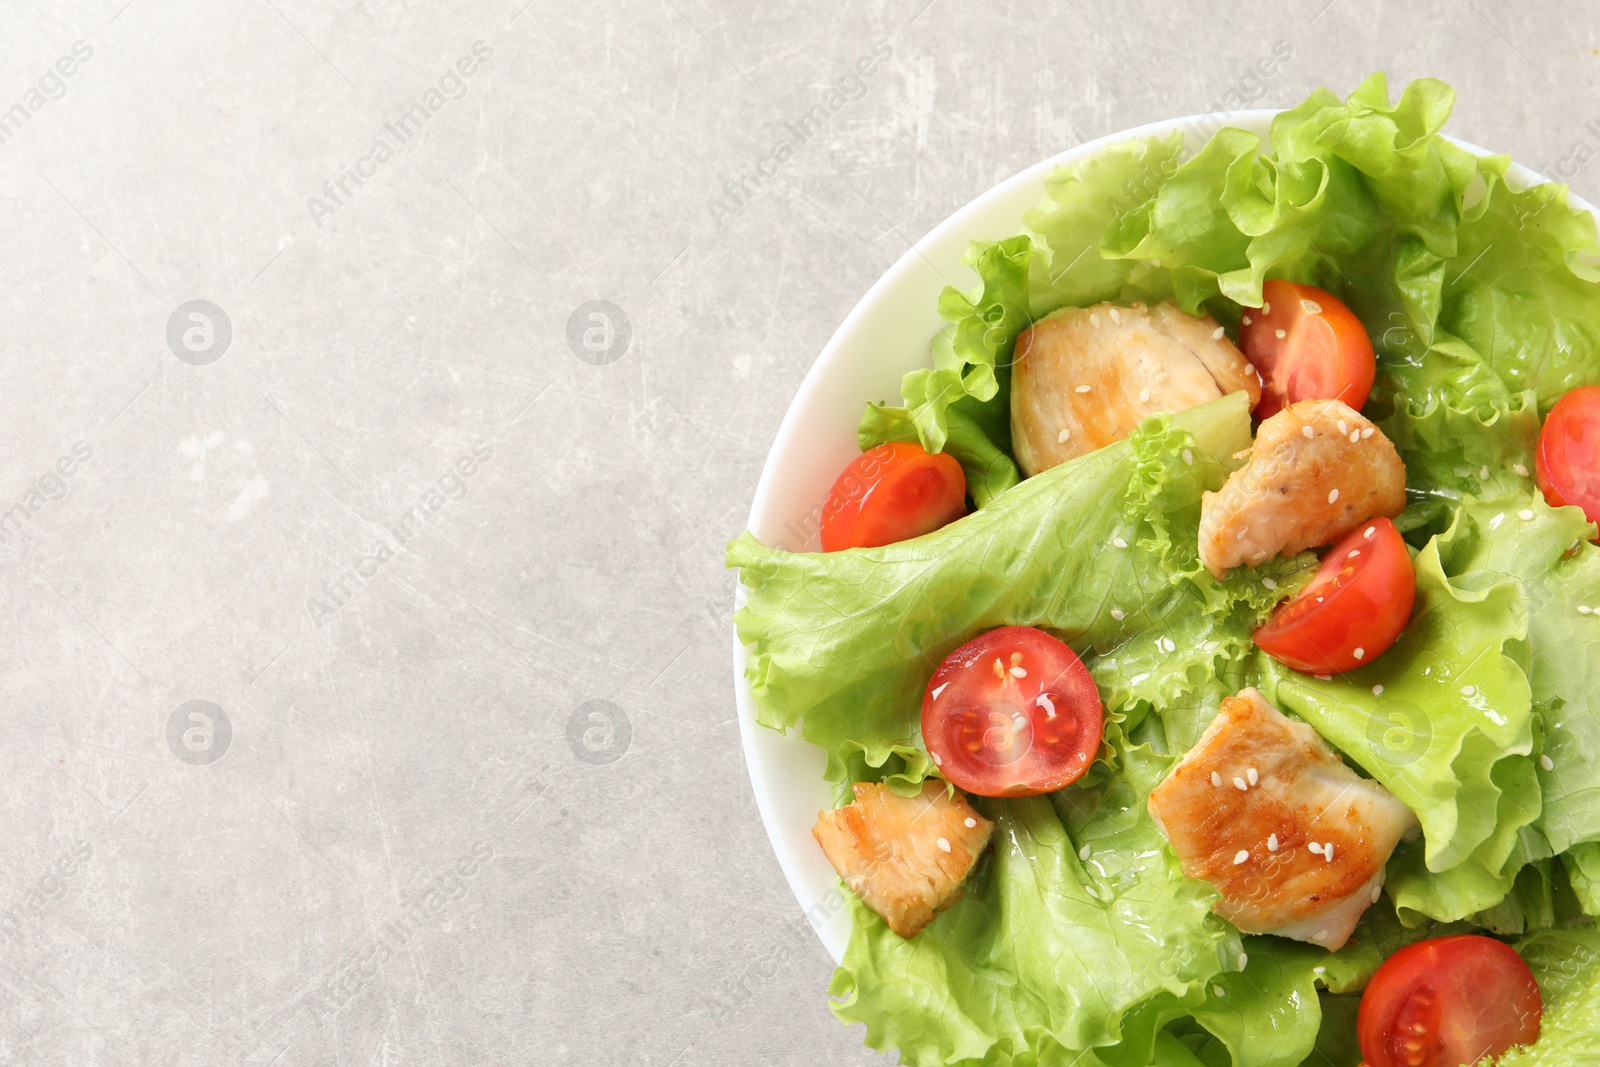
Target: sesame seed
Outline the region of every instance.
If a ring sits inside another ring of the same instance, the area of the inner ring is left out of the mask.
[[[1182,451],[1181,456],[1185,465],[1193,465],[1194,459],[1192,450],[1186,448]]]
[[[1302,428],[1302,433],[1305,438],[1312,439],[1315,437],[1315,433],[1311,425],[1304,425]]]
[[[1269,836],[1267,847],[1270,852],[1276,852],[1279,847],[1279,840],[1277,835],[1274,833]]]
[[[1319,842],[1312,841],[1308,846],[1309,850],[1314,854],[1321,855],[1323,852],[1323,847]]]
[[[1373,436],[1376,431],[1374,427],[1365,427],[1360,432],[1360,437],[1363,439],[1367,439]]]
[[[1025,668],[1018,666],[1014,666],[1009,669],[1010,675],[1015,678],[1023,678],[1027,677],[1027,672]]]
[[[1222,784],[1222,778],[1219,772],[1213,771],[1211,775],[1211,781],[1214,787],[1220,787]]]
[[[1265,315],[1271,315],[1271,307],[1270,302],[1264,302],[1262,306],[1262,313]]]
[[[1341,435],[1349,433],[1347,421],[1343,419],[1336,420],[1336,427]]]
[[[1577,611],[1583,615],[1588,615],[1592,614],[1594,610],[1592,607],[1585,605],[1579,605]]]
[[[1095,329],[1099,329],[1101,326],[1101,321],[1099,315],[1096,313],[1091,313],[1090,318],[1091,324]]]
[[[1272,577],[1266,577],[1262,579],[1262,585],[1269,590],[1276,590],[1277,586],[1277,582]]]
[[[1363,647],[1358,646],[1353,651],[1354,658],[1359,661],[1364,659],[1365,655],[1365,651]]]
[[[1513,466],[1514,473],[1521,477],[1527,477],[1529,474],[1529,470],[1524,464],[1518,463]]]
[[[1240,849],[1236,854],[1233,861],[1234,865],[1241,865],[1249,860],[1249,851]]]
[[[1320,314],[1322,311],[1321,305],[1316,302],[1308,299],[1302,299],[1301,302],[1302,309],[1308,314]]]
[[[1461,687],[1460,693],[1468,698],[1475,696],[1477,691],[1475,686],[1469,684]]]
[[[1255,562],[1265,559],[1268,553],[1264,550],[1260,550],[1252,554],[1252,561]]]
[[[1116,621],[1121,621],[1125,619],[1125,613],[1123,610],[1113,608],[1110,612],[1112,619]]]
[[[1312,676],[1321,681],[1330,681],[1332,676],[1329,674],[1315,674]]]
[[[1113,323],[1120,324],[1121,318],[1121,314],[1120,309],[1112,306],[1109,310],[1109,314]]]
[[[1335,847],[1331,841],[1324,844],[1324,855],[1327,862],[1331,863],[1334,857]]]
[[[1071,438],[1071,432],[1070,428],[1063,428],[1058,434],[1057,439],[1058,443],[1065,443]]]
[[[1554,767],[1554,763],[1551,757],[1547,754],[1541,754],[1540,759],[1540,764],[1545,771],[1553,771]]]
[[[1313,968],[1313,973],[1321,975],[1326,973],[1326,966],[1320,965]]]
[[[1330,504],[1334,503],[1339,499],[1340,492],[1337,488],[1332,490],[1331,490],[1328,496],[1328,503]]]
[[[1375,903],[1379,900],[1382,890],[1382,885],[1374,885],[1371,892],[1370,899],[1371,903]]]
[[[1488,467],[1486,465],[1481,467],[1478,476],[1480,480],[1486,480],[1489,475]]]
[[[937,844],[941,851],[948,853],[952,852],[952,848],[949,841],[943,837],[937,838]]]
[[[1220,999],[1226,997],[1226,991],[1222,986],[1214,984],[1211,988],[1214,995]]]
[[[1278,329],[1274,331],[1274,336],[1278,339],[1282,339],[1286,338],[1286,331],[1283,329]]]
[[[1377,684],[1372,687],[1373,695],[1377,696],[1383,694],[1385,687],[1381,684]]]
[[[1376,530],[1375,526],[1369,526],[1364,532],[1363,537],[1366,539],[1371,539],[1375,534]]]
[[[1119,536],[1113,539],[1113,545],[1119,549],[1126,549],[1128,546],[1127,540]]]
[[[1091,854],[1091,846],[1088,844],[1084,844],[1078,852],[1079,860],[1088,860]]]
[[[1223,338],[1225,334],[1225,330],[1222,326],[1218,326],[1213,332],[1212,335],[1213,339],[1219,340]]]
[[[1347,559],[1350,559],[1358,557],[1361,554],[1359,549],[1353,550],[1348,554]]]
[[[1241,526],[1235,536],[1242,540],[1247,535],[1249,528],[1248,526]]]
[[[1075,388],[1075,392],[1079,394],[1086,394],[1090,392],[1092,388],[1088,385],[1080,385]]]
[[[937,766],[942,766],[942,759],[938,753],[932,753],[932,759],[936,767]]]
[[[1244,778],[1235,776],[1232,780],[1233,783],[1238,790],[1243,791],[1248,791],[1249,786]]]
[[[1349,439],[1351,443],[1358,443],[1360,439],[1360,431],[1351,431]]]
[[[1246,969],[1248,961],[1248,953],[1240,952],[1238,965],[1241,972]]]
[[[964,825],[968,828],[976,828],[978,824],[976,820],[970,816],[964,819]]]
[[[1138,685],[1150,677],[1150,672],[1143,672],[1130,679],[1130,685]]]
[[[1243,325],[1248,326],[1252,324],[1252,318],[1248,315],[1244,315],[1242,318]]]
[[[1160,259],[1152,259],[1151,262],[1152,267],[1156,268],[1160,268],[1161,264]]]
[[[1329,931],[1325,929],[1320,929],[1314,935],[1314,939],[1319,941],[1327,939]]]
[[[1085,885],[1085,891],[1088,896],[1094,899],[1099,899],[1097,891],[1093,885]]]
[[[1259,774],[1256,767],[1248,768],[1246,777],[1250,785],[1255,787],[1259,782]]]
[[[1171,653],[1176,652],[1176,643],[1169,637],[1165,637],[1160,640],[1160,645],[1166,652]]]
[[[1148,388],[1142,388],[1139,394],[1139,399],[1141,403],[1148,402],[1150,398],[1150,392]]]
[[[1534,512],[1530,509],[1525,508],[1518,511],[1518,517],[1525,521],[1533,520]]]

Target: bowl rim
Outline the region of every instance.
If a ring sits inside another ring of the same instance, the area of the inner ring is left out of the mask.
[[[1267,148],[1271,120],[1286,109],[1267,108],[1203,113],[1151,122],[1075,145],[1029,166],[974,197],[909,246],[855,304],[830,337],[790,401],[764,461],[745,528],[750,531],[769,525],[781,459],[795,447],[804,414],[846,357],[852,337],[876,312],[890,294],[906,283],[914,273],[929,263],[927,249],[974,234],[976,218],[999,203],[1020,198],[1030,188],[1043,192],[1044,180],[1055,168],[1084,160],[1117,143],[1183,131],[1189,149],[1191,128],[1209,128],[1208,138],[1224,125],[1256,133]],[[784,750],[794,755],[796,745],[820,753],[794,730],[782,735],[756,722],[756,700],[745,674],[750,654],[735,630],[733,637],[733,672],[742,750],[762,824],[788,885],[802,911],[836,965],[842,962],[851,929],[844,908],[824,904],[830,894],[839,904],[837,882],[829,867],[827,887],[820,886],[814,873],[804,870],[800,853],[780,838],[778,782],[769,765],[771,754],[760,751],[759,736],[782,738]],[[1522,188],[1551,180],[1513,160],[1506,174]],[[1594,206],[1568,189],[1568,206],[1600,217]],[[1479,156],[1498,155],[1447,133],[1449,141]],[[734,611],[744,605],[744,585],[735,581]],[[977,276],[962,263],[964,285],[974,284]],[[1020,212],[1015,220],[1018,232],[1023,224]],[[1039,202],[1036,195],[1026,206]]]

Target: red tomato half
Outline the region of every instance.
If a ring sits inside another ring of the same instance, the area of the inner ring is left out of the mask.
[[[1423,941],[1397,951],[1380,966],[1367,985],[1360,1004],[1357,1021],[1358,1042],[1368,1067],[1469,1067],[1485,1056],[1497,1057],[1511,1047],[1535,1042],[1540,1032],[1542,1000],[1533,975],[1518,953],[1506,944],[1482,935],[1457,935]]]
[[[1082,777],[1100,747],[1104,713],[1097,689],[1086,667],[1068,645],[1034,627],[1013,626],[991,631],[963,645],[944,660],[929,682],[922,702],[921,723],[924,741],[942,775],[966,792],[983,796],[1031,796],[1060,789]]]
[[[957,460],[945,453],[928,453],[915,443],[895,442],[880,445],[861,454],[847,466],[835,482],[825,503],[820,533],[823,551],[880,546],[914,538],[942,527],[966,514],[964,473]]]
[[[1317,573],[1303,591],[1279,606],[1253,636],[1257,646],[1282,663],[1302,672],[1321,674],[1344,672],[1373,661],[1394,643],[1409,620],[1416,593],[1415,572],[1402,537],[1389,518],[1377,518],[1362,524],[1336,544],[1324,557]]]
[[[1263,287],[1263,308],[1245,308],[1238,345],[1263,379],[1262,397],[1254,413],[1263,420],[1290,404],[1307,399],[1338,399],[1357,411],[1365,404],[1377,374],[1374,350],[1364,326],[1345,304],[1323,289],[1283,280],[1268,280]]]
[[[1544,424],[1537,447],[1536,479],[1547,501],[1552,506],[1580,506],[1591,522],[1600,522],[1600,386],[1585,386],[1569,392],[1555,404]]]

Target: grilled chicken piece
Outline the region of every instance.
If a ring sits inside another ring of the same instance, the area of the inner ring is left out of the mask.
[[[1212,317],[1196,318],[1165,302],[1151,308],[1137,302],[1126,308],[1104,303],[1088,308],[1064,308],[1034,323],[1016,342],[1011,393],[1011,426],[1016,457],[1028,476],[1127,437],[1146,416],[1158,411],[1175,413],[1241,389],[1249,394],[1252,406],[1260,399],[1260,376]]]
[[[1380,784],[1360,777],[1347,767],[1310,726],[1288,719],[1252,687],[1227,700],[1200,740],[1148,797],[1149,811],[1174,848],[1187,875],[1210,882],[1222,895],[1213,909],[1243,932],[1275,934],[1336,950],[1345,943],[1364,910],[1380,896],[1386,862],[1402,837],[1414,835],[1419,827],[1415,815]]]
[[[929,778],[918,796],[904,799],[880,783],[855,783],[855,802],[833,811],[820,812],[813,833],[833,867],[854,892],[902,938],[911,938],[961,895],[959,887],[988,842],[994,825],[973,810],[959,792],[951,800],[946,783]]]
[[[1212,575],[1220,579],[1229,568],[1328,544],[1371,518],[1397,516],[1405,508],[1405,468],[1392,443],[1371,422],[1338,400],[1318,400],[1296,402],[1261,423],[1247,463],[1231,475],[1219,492],[1203,494],[1199,539],[1199,557]]]

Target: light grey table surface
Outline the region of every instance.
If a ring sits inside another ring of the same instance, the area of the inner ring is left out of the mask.
[[[805,371],[854,302],[918,235],[999,180],[1071,145],[1166,116],[1296,102],[1318,84],[1346,93],[1369,72],[1446,78],[1461,94],[1451,132],[1600,193],[1600,13],[1593,5],[1313,0],[1281,6],[896,2],[863,6],[670,0],[605,4],[126,0],[22,5],[0,7],[0,592],[8,624],[0,633],[0,1063],[74,1065],[859,1064],[885,1062],[829,1016],[824,993],[831,966],[783,883],[751,797],[732,703],[727,539],[741,530],[767,447]],[[820,103],[828,118],[764,179],[731,192]],[[1293,53],[1267,78],[1254,70],[1276,47]]]

